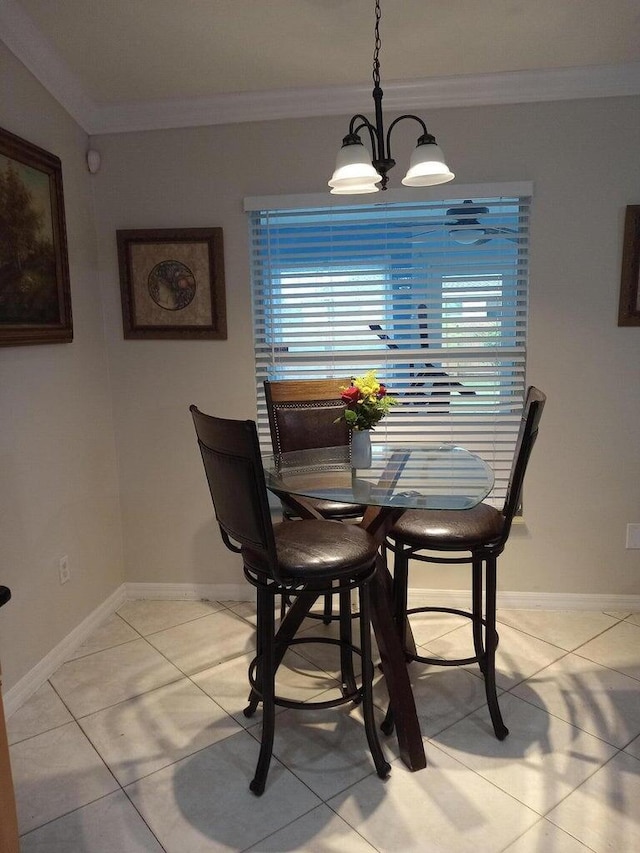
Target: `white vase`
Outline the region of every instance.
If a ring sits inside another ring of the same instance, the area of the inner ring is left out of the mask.
[[[353,468],[367,468],[371,466],[371,449],[370,432],[367,430],[352,430],[351,451],[351,464]]]

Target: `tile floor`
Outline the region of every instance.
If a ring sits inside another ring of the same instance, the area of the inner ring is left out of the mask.
[[[264,797],[256,798],[248,790],[258,752],[260,717],[245,719],[246,667],[252,653],[254,610],[248,603],[130,601],[112,616],[8,722],[23,853],[105,853],[237,851],[472,851],[476,853],[565,853],[640,850],[640,618],[639,614],[535,611],[500,611],[499,682],[503,715],[512,733],[501,743],[494,738],[485,705],[482,681],[473,668],[433,668],[414,663],[410,669],[425,742],[428,768],[411,774],[398,759],[393,737],[384,740],[393,767],[385,782],[374,774],[357,707],[308,712],[280,711],[273,760]],[[299,646],[288,654],[279,684],[280,692],[308,699],[337,689],[328,647]],[[469,639],[469,628],[454,617],[424,617],[415,628],[417,643],[437,654],[455,654]],[[380,709],[387,703],[381,678],[375,692]]]

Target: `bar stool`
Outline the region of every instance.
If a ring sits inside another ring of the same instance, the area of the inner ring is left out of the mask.
[[[263,384],[268,415],[273,452],[278,454],[322,447],[349,446],[352,434],[344,420],[338,420],[346,407],[341,398],[342,388],[350,386],[350,379],[319,379],[265,380]],[[309,503],[325,518],[344,521],[360,518],[366,510],[366,506],[327,500],[309,499]],[[322,619],[326,625],[338,616],[333,616],[331,597],[326,595]],[[283,518],[288,519],[294,518],[295,514],[283,502]],[[286,599],[282,599],[282,614],[286,608]]]
[[[370,606],[369,583],[376,570],[377,547],[374,538],[360,527],[320,518],[288,521],[272,524],[255,422],[223,419],[207,415],[190,406],[216,517],[224,544],[232,551],[241,555],[245,577],[257,590],[257,620],[256,655],[249,668],[250,696],[245,715],[250,717],[262,701],[263,718],[260,754],[250,789],[258,796],[264,791],[273,748],[276,705],[299,709],[328,708],[350,702],[361,702],[367,740],[377,774],[383,779],[390,771],[379,740],[373,711]],[[274,676],[288,646],[306,642],[322,642],[339,645],[343,675],[343,694],[336,699],[318,702],[301,702],[276,695]],[[327,638],[289,637],[283,627],[276,636],[274,612],[276,597],[284,595],[306,597],[311,605],[319,595],[332,593],[338,589],[341,604],[355,588],[360,600],[360,649],[351,643],[351,614],[342,614],[340,639]],[[361,656],[361,685],[357,687],[352,679],[354,652]]]
[[[402,515],[390,531],[387,546],[394,554],[394,616],[403,640],[407,659],[432,665],[453,666],[477,663],[484,677],[486,697],[495,734],[498,739],[503,740],[509,733],[501,715],[497,697],[495,677],[495,656],[499,638],[496,629],[496,578],[497,558],[505,548],[515,513],[520,506],[523,482],[532,449],[538,434],[538,427],[547,396],[531,385],[527,392],[504,505],[500,511],[484,502],[469,510],[457,511],[435,510],[411,510]],[[408,609],[407,601],[409,560],[448,565],[472,564],[472,611],[453,608],[428,606]],[[407,642],[409,615],[424,612],[443,612],[464,616],[472,621],[474,654],[468,657],[448,660],[418,654]],[[394,724],[389,712],[382,728],[387,734]],[[442,552],[470,553],[470,556],[441,557]]]

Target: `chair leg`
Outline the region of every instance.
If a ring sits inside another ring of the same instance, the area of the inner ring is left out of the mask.
[[[357,690],[353,665],[353,653],[350,647],[353,641],[352,634],[351,591],[341,589],[339,593],[339,625],[340,633],[341,689],[344,696],[353,695]]]
[[[243,710],[244,716],[248,718],[252,717],[261,701],[262,681],[264,621],[269,596],[261,595],[261,590],[257,587],[256,614],[256,652],[257,662],[256,667],[255,680],[259,690],[251,689],[248,699],[248,704]],[[286,608],[285,601],[285,595],[282,595],[281,612],[284,612]]]
[[[380,727],[384,734],[388,736],[392,734],[394,730],[395,724],[391,703],[389,702],[385,716],[385,717]]]
[[[474,554],[472,560],[472,617],[473,641],[475,654],[478,660],[479,668],[484,676],[486,672],[486,656],[483,635],[483,565],[482,558]]]
[[[252,689],[248,698],[248,705],[243,709],[243,713],[245,717],[250,718],[255,712],[260,702],[260,696]],[[258,666],[257,678],[260,679],[260,670]]]
[[[330,625],[332,621],[332,617],[333,613],[332,608],[332,594],[326,594],[324,598],[324,604],[322,622],[326,625]]]
[[[393,613],[404,652],[407,652],[407,640],[408,618],[407,614],[408,600],[408,568],[409,560],[407,554],[402,545],[400,545],[394,556],[393,593]]]
[[[377,773],[380,778],[385,778],[391,770],[390,764],[386,761],[378,735],[374,714],[372,681],[373,677],[373,670],[371,644],[371,628],[370,595],[369,586],[366,582],[360,589],[360,639],[362,658],[362,706],[366,736]]]
[[[290,599],[284,592],[281,596],[280,613],[280,621],[284,620],[287,610],[287,609],[290,604]]]
[[[253,793],[260,796],[264,791],[273,749],[275,722],[275,656],[274,652],[275,640],[274,597],[268,589],[258,587],[259,636],[257,644],[261,650],[261,656],[259,670],[259,684],[262,695],[262,706],[263,714],[261,744],[259,756],[254,777],[249,786]]]
[[[485,640],[486,648],[484,677],[486,697],[495,734],[499,740],[503,740],[509,732],[503,721],[498,702],[495,677],[495,655],[498,642],[498,637],[496,629],[496,556],[488,556],[486,560],[486,613],[485,617],[486,623]]]

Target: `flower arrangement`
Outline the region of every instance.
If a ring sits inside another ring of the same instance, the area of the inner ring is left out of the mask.
[[[361,377],[352,378],[351,385],[342,389],[341,399],[347,404],[344,413],[336,420],[344,419],[349,428],[360,431],[373,430],[376,424],[386,416],[391,408],[397,401],[392,397],[388,395],[386,387],[377,380],[375,371],[371,370]]]

